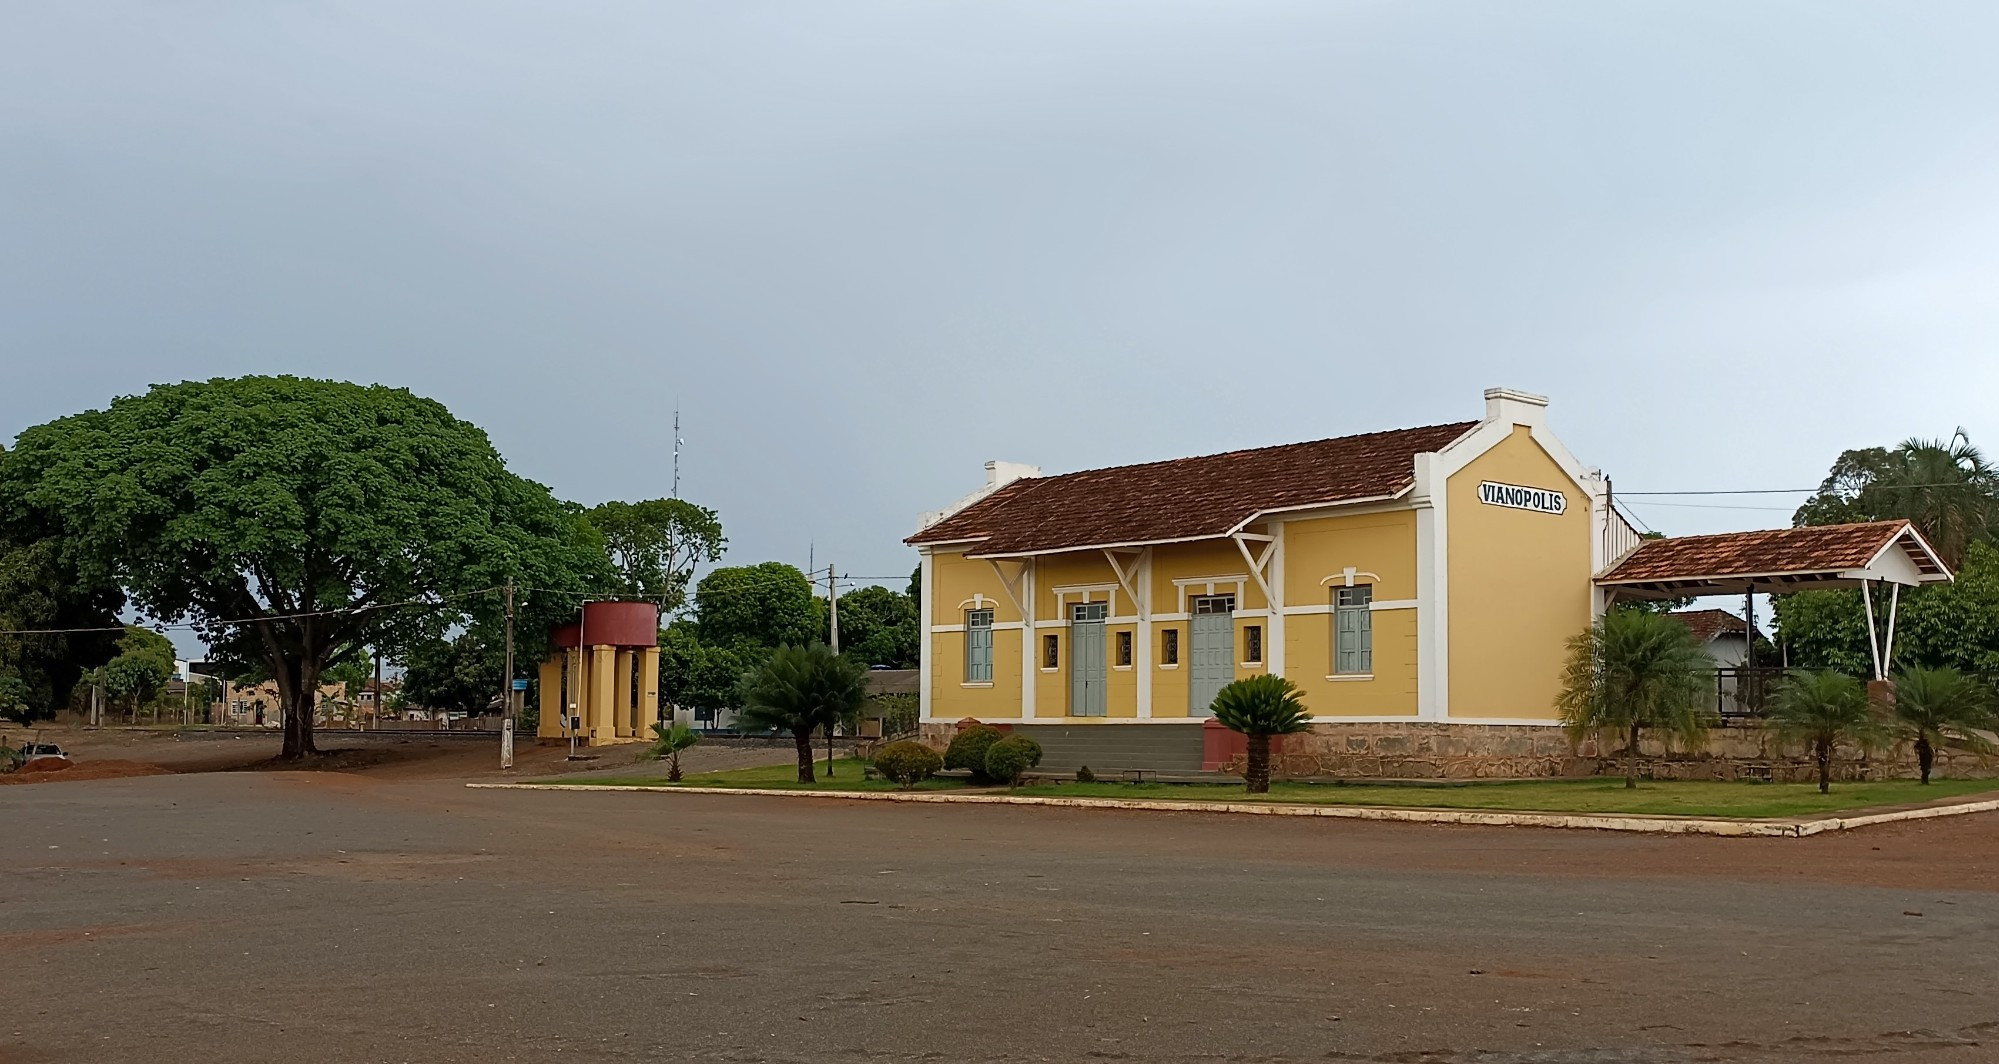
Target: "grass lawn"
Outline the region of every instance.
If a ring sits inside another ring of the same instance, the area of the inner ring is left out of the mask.
[[[1834,784],[1830,795],[1819,795],[1815,784],[1642,781],[1636,790],[1626,790],[1621,777],[1438,785],[1398,785],[1273,783],[1270,795],[1248,796],[1240,784],[1202,784],[1048,783],[1023,786],[1012,792],[1018,795],[1231,802],[1254,801],[1336,805],[1587,813],[1618,813],[1765,818],[1820,814],[1868,807],[1912,803],[1989,792],[1999,798],[1999,780],[1938,780],[1927,786],[1903,780]],[[818,764],[818,784],[798,784],[793,763],[691,775],[677,785],[657,778],[607,778],[555,781],[575,786],[641,786],[671,788],[732,787],[837,791],[896,791],[893,782],[864,779],[865,761],[848,757],[836,762],[836,776],[826,780],[823,759]],[[932,779],[919,786],[920,791],[965,790],[969,784],[959,779]]]
[[[1292,803],[1573,813],[1622,813],[1759,818],[1792,816],[1918,802],[1984,792],[1999,792],[1999,780],[1936,780],[1926,787],[1914,781],[1835,783],[1830,794],[1820,796],[1815,785],[1732,782],[1641,781],[1635,790],[1627,790],[1621,778],[1474,783],[1457,786],[1273,783],[1269,795],[1251,796],[1238,784],[1188,784],[1057,783],[1022,787],[1015,793],[1035,795],[1225,801],[1268,801]]]
[[[897,785],[887,780],[866,780],[864,774],[869,762],[850,757],[836,760],[834,777],[829,781],[826,776],[826,762],[822,757],[814,764],[818,783],[808,785],[797,782],[797,767],[795,763],[687,775],[681,783],[673,783],[657,778],[602,778],[548,781],[580,786],[647,786],[669,788],[729,787],[842,791],[882,791],[898,789]],[[931,779],[919,786],[919,790],[947,790],[964,788],[967,784],[961,779]]]

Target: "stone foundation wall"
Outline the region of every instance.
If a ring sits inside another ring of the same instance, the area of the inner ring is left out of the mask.
[[[1573,743],[1562,729],[1551,727],[1425,723],[1316,724],[1307,732],[1279,738],[1273,753],[1273,776],[1283,777],[1441,779],[1574,778],[1598,775],[1622,776],[1625,767],[1615,745],[1601,749],[1595,738]],[[1801,749],[1786,749],[1764,729],[1734,726],[1711,728],[1706,746],[1698,752],[1671,751],[1657,738],[1642,741],[1639,775],[1644,778],[1698,780],[1766,779],[1782,782],[1816,780],[1816,763]],[[1836,779],[1918,778],[1919,772],[1912,750],[1870,756],[1842,749],[1832,768]],[[1934,775],[1961,778],[1999,777],[1999,762],[1984,765],[1971,755],[1948,751],[1938,755]],[[1222,770],[1239,773],[1242,769],[1239,757]]]
[[[1284,778],[1499,779],[1622,776],[1625,767],[1614,746],[1601,752],[1594,738],[1572,744],[1562,729],[1553,727],[1410,722],[1406,723],[1316,724],[1307,732],[1274,740],[1273,777]],[[1816,765],[1803,749],[1785,749],[1764,729],[1732,726],[1710,729],[1708,745],[1699,752],[1669,752],[1660,740],[1648,737],[1642,744],[1639,776],[1652,779],[1816,781]],[[1832,768],[1838,780],[1918,778],[1913,752],[1906,749],[1870,757],[1842,749]],[[1984,765],[1968,753],[1939,752],[1934,775],[1953,778],[1999,778],[1999,760]],[[925,722],[920,727],[920,741],[942,752],[959,729],[954,722]],[[1239,756],[1221,770],[1239,774],[1243,767]]]

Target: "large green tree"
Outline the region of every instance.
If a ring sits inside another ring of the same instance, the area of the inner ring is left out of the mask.
[[[475,625],[450,638],[428,637],[415,642],[404,654],[403,694],[410,703],[433,709],[476,714],[484,711],[490,702],[500,694],[504,683],[504,636],[487,630],[485,625]]]
[[[117,643],[119,653],[103,666],[102,674],[107,694],[125,704],[128,713],[135,721],[139,707],[157,696],[172,678],[175,660],[173,646],[167,638],[151,630],[129,625]]]
[[[743,643],[767,649],[785,645],[804,645],[814,640],[826,625],[824,602],[814,597],[814,589],[804,573],[791,564],[772,561],[752,565],[716,568],[704,576],[695,590],[696,615],[702,640],[714,646]]]
[[[0,506],[0,632],[33,632],[37,634],[0,634],[0,681],[11,694],[0,700],[0,714],[26,723],[53,715],[85,674],[101,666],[117,654],[116,643],[122,633],[119,616],[126,599],[115,582],[107,579],[87,580],[63,554],[57,527],[47,516],[21,507]],[[12,455],[0,446],[0,480],[4,480]]]
[[[619,573],[621,595],[657,603],[663,613],[673,613],[685,604],[687,587],[695,566],[720,559],[726,543],[717,512],[680,499],[658,499],[635,502],[611,501],[590,509],[588,519],[605,538],[606,546]]]
[[[572,611],[578,598],[610,586],[613,578],[601,538],[575,507],[560,503],[543,487],[511,473],[482,431],[406,390],[286,377],[249,377],[167,385],[25,431],[0,471],[0,511],[20,507],[52,525],[63,562],[75,568],[83,585],[116,584],[149,617],[191,621],[221,656],[261,662],[273,673],[284,703],[284,758],[313,754],[313,697],[324,670],[373,646],[396,647],[444,623],[496,615],[499,587],[511,579],[523,587],[523,626],[531,632]]]
[[[1909,519],[1950,566],[1959,566],[1973,543],[1990,542],[1999,527],[1999,473],[1986,461],[1962,428],[1946,440],[1907,439],[1893,449],[1867,448],[1842,452],[1816,494],[1794,514],[1795,525],[1815,525],[1891,519]]]
[[[837,601],[841,653],[865,665],[903,669],[916,667],[920,641],[918,635],[918,606],[915,600],[900,592],[879,586],[866,586],[844,594]]]

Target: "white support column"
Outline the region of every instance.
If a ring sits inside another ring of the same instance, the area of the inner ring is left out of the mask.
[[[1038,608],[1036,582],[1038,559],[1030,558],[1023,562],[1024,569],[1020,579],[1021,592],[1019,605],[1022,611],[1021,693],[1021,718],[1032,719],[1036,716],[1037,681],[1038,677],[1036,654],[1037,637],[1035,625]]]
[[[1418,718],[1426,720],[1445,720],[1448,716],[1449,695],[1448,682],[1448,512],[1446,504],[1446,482],[1435,454],[1416,457],[1417,610]]]
[[[1153,671],[1152,662],[1153,624],[1151,617],[1153,610],[1152,564],[1153,550],[1148,546],[1141,555],[1137,567],[1136,592],[1141,598],[1136,605],[1138,617],[1134,653],[1134,665],[1136,672],[1136,684],[1137,716],[1143,720],[1152,717],[1152,689]]]
[[[1273,521],[1267,527],[1274,537],[1268,563],[1268,584],[1270,597],[1265,632],[1265,657],[1266,671],[1273,675],[1284,676],[1286,663],[1285,620],[1284,548],[1286,527],[1283,522]]]
[[[1899,599],[1899,589],[1902,584],[1896,583],[1891,586],[1891,597],[1885,641],[1880,670],[1884,677],[1892,672],[1894,641]]]
[[[1878,680],[1883,679],[1882,657],[1873,610],[1871,590],[1871,581],[1862,580],[1863,601],[1873,665],[1873,679]]]
[[[933,699],[933,615],[934,583],[932,553],[926,549],[920,551],[919,654],[919,688],[920,721],[932,721],[934,712]]]

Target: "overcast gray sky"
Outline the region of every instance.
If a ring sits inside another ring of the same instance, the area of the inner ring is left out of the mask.
[[[1999,5],[1976,3],[1089,2],[128,3],[20,1],[0,9],[0,436],[165,380],[280,371],[407,386],[487,429],[515,469],[582,503],[667,494],[671,410],[683,410],[683,494],[721,510],[735,561],[832,559],[857,576],[907,573],[914,518],[978,485],[987,458],[1029,461],[1057,471],[1478,416],[1485,385],[1547,392],[1559,434],[1626,492],[1814,485],[1839,449],[1964,427],[1999,451],[1999,62]],[[1632,499],[1639,517],[1668,533],[1782,525],[1795,498],[1679,500],[1777,509],[1700,509]]]

